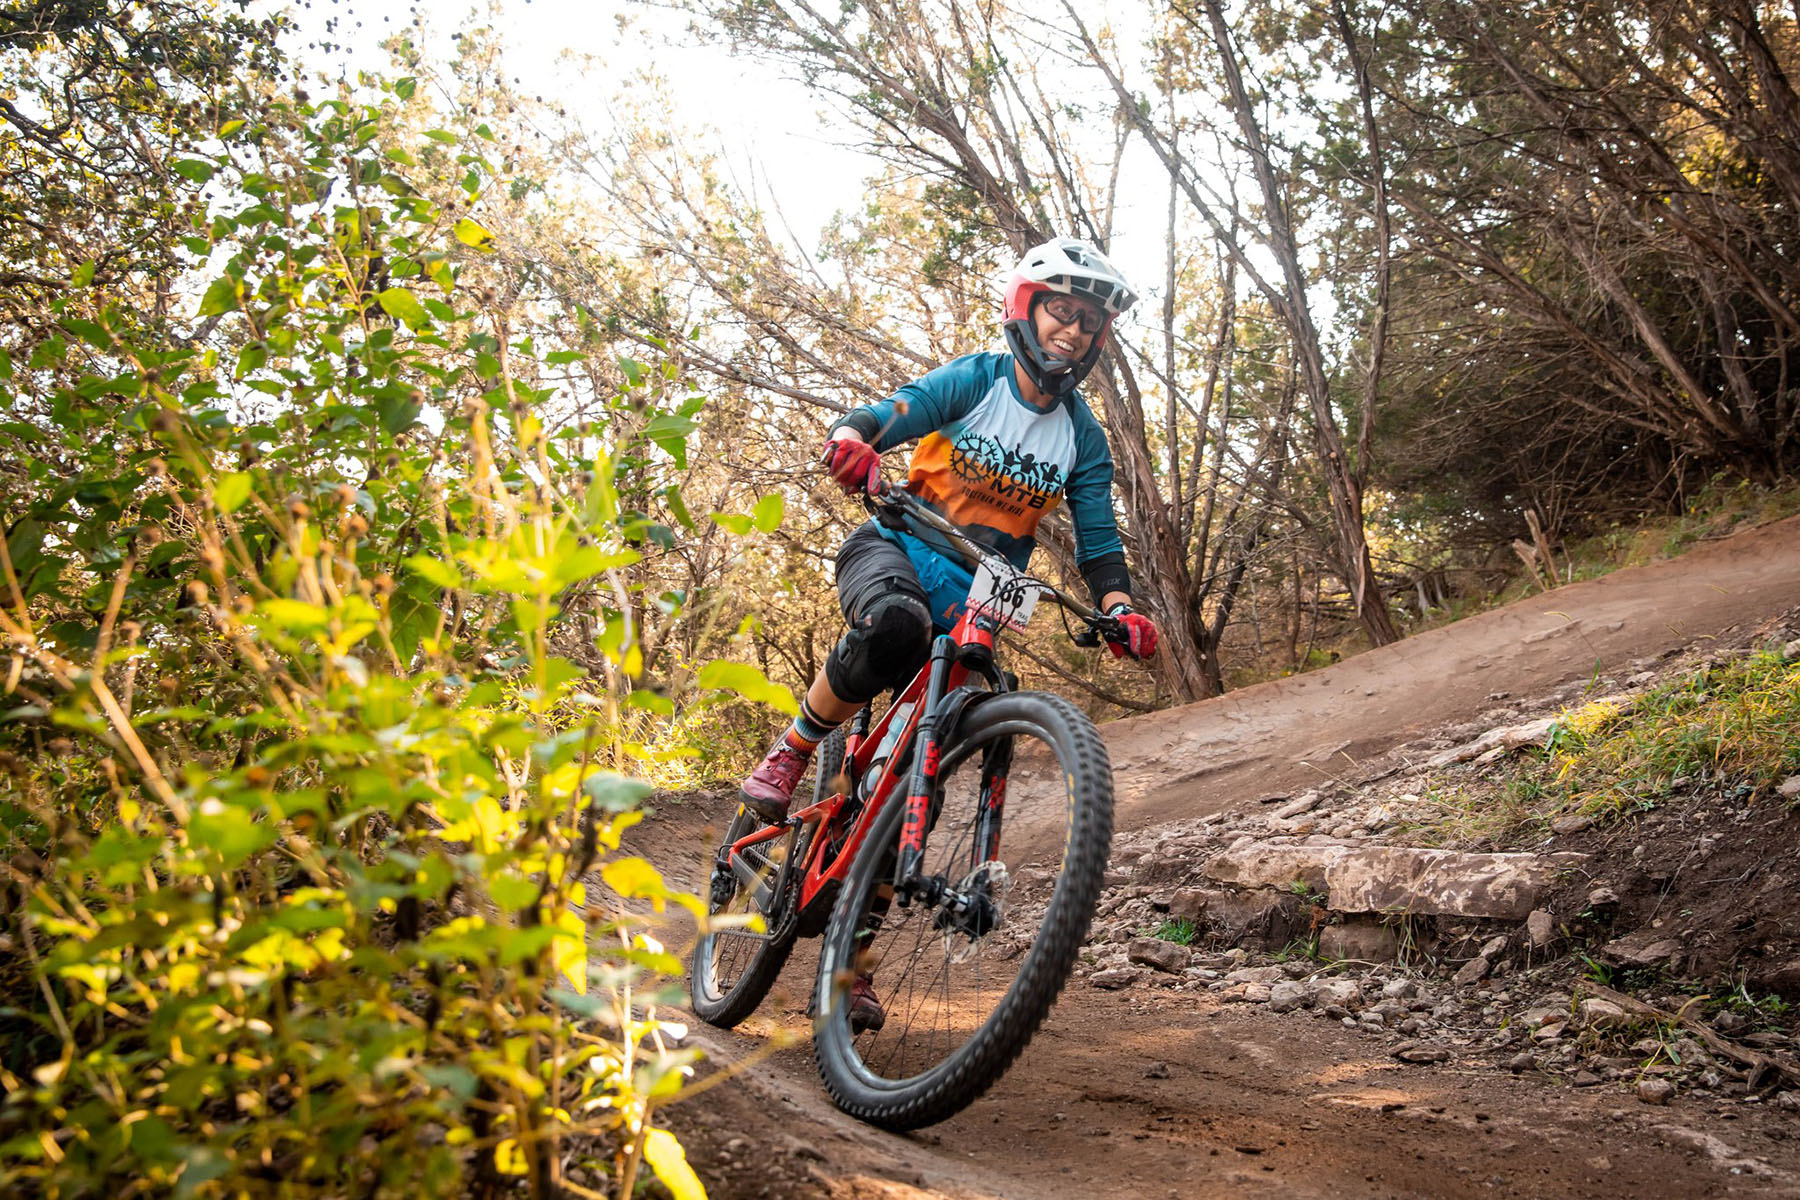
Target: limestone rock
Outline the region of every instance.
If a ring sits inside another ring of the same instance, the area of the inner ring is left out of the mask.
[[[1320,982],[1315,986],[1312,997],[1313,1006],[1317,1008],[1340,1007],[1348,1009],[1360,1005],[1363,997],[1361,989],[1356,981],[1347,979],[1335,979]]]
[[[1618,1004],[1601,998],[1591,998],[1582,1001],[1577,1009],[1582,1026],[1603,1030],[1618,1028],[1628,1024],[1629,1020],[1624,1011]]]
[[[1344,850],[1325,867],[1325,885],[1331,909],[1344,912],[1386,912],[1520,920],[1529,915],[1540,895],[1554,884],[1559,874],[1585,861],[1586,855],[1538,855],[1526,853],[1472,853],[1402,847],[1364,847]]]
[[[1464,964],[1454,976],[1453,981],[1457,986],[1469,986],[1483,979],[1492,967],[1488,958],[1477,956]]]
[[[1429,759],[1426,766],[1436,769],[1471,760],[1495,751],[1504,752],[1527,745],[1542,744],[1559,718],[1548,717],[1523,724],[1491,730],[1471,742],[1449,749]]]
[[[1142,977],[1142,972],[1128,967],[1119,967],[1100,971],[1091,976],[1089,981],[1092,986],[1105,990],[1119,990],[1139,982]]]
[[[1268,1005],[1272,1012],[1281,1013],[1292,1011],[1305,1006],[1311,998],[1308,987],[1302,982],[1291,980],[1284,980],[1270,985]]]
[[[1206,879],[1243,888],[1263,888],[1286,889],[1298,883],[1316,892],[1326,891],[1326,877],[1329,866],[1347,852],[1342,846],[1308,846],[1276,845],[1252,841],[1246,844],[1236,844],[1207,860],[1202,869]]]
[[[1530,945],[1534,948],[1542,948],[1548,945],[1554,935],[1554,923],[1552,915],[1546,910],[1536,909],[1529,914],[1526,921],[1526,928]]]
[[[1176,891],[1170,899],[1168,911],[1172,917],[1197,920],[1205,913],[1208,902],[1208,893],[1202,889],[1184,888]]]
[[[1602,957],[1610,962],[1629,967],[1656,967],[1665,965],[1682,956],[1683,948],[1681,941],[1654,930],[1642,930],[1607,943],[1602,949]]]
[[[1343,923],[1325,926],[1319,932],[1318,954],[1327,961],[1351,960],[1375,963],[1392,961],[1397,955],[1399,947],[1396,932],[1390,927],[1377,921],[1353,919]]]
[[[1320,794],[1316,791],[1309,791],[1276,809],[1272,815],[1280,820],[1290,820],[1313,810],[1320,803]]]
[[[1447,1062],[1451,1054],[1447,1048],[1416,1042],[1403,1042],[1392,1050],[1393,1056],[1405,1062],[1420,1064]]]
[[[1129,962],[1136,965],[1147,966],[1159,971],[1169,973],[1179,973],[1188,966],[1191,959],[1191,952],[1186,946],[1156,938],[1138,937],[1129,942],[1127,952]]]

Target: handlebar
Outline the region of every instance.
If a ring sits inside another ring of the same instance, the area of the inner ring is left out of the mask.
[[[880,479],[865,497],[865,504],[878,521],[890,528],[901,528],[892,522],[914,522],[932,529],[945,537],[972,569],[984,559],[996,558],[993,552],[971,539],[963,529],[945,518],[908,491]],[[1100,646],[1102,639],[1125,634],[1122,622],[1098,611],[1044,580],[1026,575],[1027,581],[1088,627],[1085,631],[1072,637],[1076,645],[1090,647]]]

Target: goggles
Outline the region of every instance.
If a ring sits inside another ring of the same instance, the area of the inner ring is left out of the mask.
[[[1078,325],[1081,331],[1091,335],[1100,333],[1106,323],[1105,314],[1096,306],[1065,295],[1055,295],[1044,300],[1042,306],[1054,320],[1063,325]]]

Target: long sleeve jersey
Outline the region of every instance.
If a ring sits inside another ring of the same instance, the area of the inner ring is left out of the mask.
[[[1112,505],[1113,462],[1103,430],[1077,393],[1067,393],[1048,409],[1038,409],[1020,395],[1011,354],[990,352],[961,356],[902,387],[890,397],[847,414],[834,427],[849,426],[881,452],[919,438],[908,472],[908,489],[1023,571],[1035,545],[1038,523],[1067,496],[1076,542],[1076,559],[1097,602],[1110,591],[1130,592],[1130,583]],[[923,529],[917,538],[953,560],[956,552],[932,531]]]

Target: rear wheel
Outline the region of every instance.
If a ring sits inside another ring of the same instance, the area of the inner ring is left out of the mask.
[[[1086,715],[1056,696],[1015,692],[983,701],[945,739],[919,894],[906,904],[889,898],[905,804],[897,798],[883,811],[852,868],[824,936],[816,989],[815,1057],[827,1088],[842,1110],[877,1125],[898,1131],[933,1124],[959,1112],[997,1080],[1030,1040],[1063,986],[1085,939],[1102,883],[1111,837],[1112,780],[1105,748]],[[852,1033],[848,990],[858,973],[872,973],[886,1013],[881,1029]]]
[[[709,896],[709,915],[735,922],[753,914],[762,917],[766,932],[758,933],[734,923],[703,933],[696,943],[691,961],[690,996],[695,1015],[720,1028],[731,1028],[754,1012],[775,982],[790,953],[796,933],[795,912],[800,871],[812,827],[758,844],[727,860],[730,847],[764,825],[740,806],[729,826],[713,866]],[[827,798],[842,768],[846,736],[840,728],[823,742],[816,753],[815,802]],[[796,867],[783,885],[783,864],[793,855]]]

